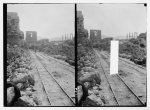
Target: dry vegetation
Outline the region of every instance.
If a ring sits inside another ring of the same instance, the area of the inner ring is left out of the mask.
[[[74,45],[74,41],[72,40],[67,40],[63,42],[62,42],[57,45],[55,43],[51,42],[49,44],[43,45],[38,45],[37,49],[42,52],[44,52],[50,55],[51,55],[56,58],[61,59],[69,63],[69,64],[74,66],[75,62],[74,59],[75,61],[75,54],[74,49],[75,51]]]
[[[142,60],[146,55],[146,41],[147,40],[138,38],[136,39],[130,39],[129,41],[122,44],[120,44],[120,46],[119,53],[122,54],[131,55],[132,58]],[[146,38],[146,35],[145,36]]]
[[[119,56],[124,58],[129,59],[135,63],[138,64],[142,65],[146,65],[146,33],[141,33],[137,38],[133,38],[125,41],[124,42],[119,44]],[[99,41],[93,43],[93,47],[98,49],[101,50],[108,51],[106,52],[110,53],[110,40],[108,39],[101,39],[103,40]]]

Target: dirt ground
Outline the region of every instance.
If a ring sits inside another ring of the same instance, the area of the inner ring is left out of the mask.
[[[75,85],[75,81],[74,77],[75,79],[74,73],[72,73],[63,67],[63,65],[58,62],[57,62],[54,60],[49,58],[42,53],[36,53],[37,55],[40,59],[40,60],[44,65],[48,72],[50,72],[52,75],[57,81],[60,85],[66,92],[69,96],[74,98],[75,96],[75,90],[74,92]],[[47,85],[53,85],[53,88],[51,88],[47,89],[48,92],[53,91],[55,91],[55,87],[52,83],[52,80],[51,83],[52,84],[47,84],[45,83],[48,82],[49,82],[48,79],[47,80],[45,76],[47,74],[45,73],[44,77],[42,74],[41,74],[42,76],[39,75],[38,72],[35,72],[38,74],[35,74],[35,88],[37,92],[37,96],[38,96],[41,102],[39,106],[51,106],[51,103],[49,99],[53,98],[52,99],[52,100],[55,98],[51,96],[47,97],[45,93],[45,92],[44,88],[45,89],[42,84],[42,82],[46,84],[45,85],[49,86]],[[59,106],[59,101],[54,100],[54,102],[52,102],[53,106],[52,104],[53,107],[54,105]],[[41,66],[36,62],[37,59],[34,54],[33,56],[32,56],[35,61],[35,64],[33,65],[37,65]],[[73,72],[72,68],[68,68]],[[42,65],[41,67],[41,71],[42,73]],[[46,79],[44,81],[43,77],[44,78]],[[35,68],[35,71],[38,71],[36,70]],[[42,78],[43,80],[43,81],[41,80]],[[65,102],[67,102],[66,100]],[[50,80],[52,79],[49,79]],[[60,103],[61,105],[61,102]]]
[[[137,99],[128,89],[122,82],[119,77],[116,76],[118,75],[110,75],[110,71],[109,60],[108,56],[103,55],[105,54],[100,55],[102,54],[98,51],[96,51],[97,54],[101,54],[97,56],[97,62],[96,64],[98,68],[101,78],[101,86],[100,84],[101,90],[99,91],[99,95],[103,96],[103,97],[105,101],[103,102],[105,102],[104,106],[118,106],[117,103],[121,106],[142,106],[141,102],[137,100]],[[143,69],[140,69],[140,71],[135,70],[132,68],[133,67],[132,63],[130,64],[126,63],[126,66],[125,63],[119,60],[119,74],[118,74],[125,82],[136,95],[140,98],[143,103],[146,103],[146,74],[142,74],[147,72]],[[107,78],[107,80],[104,74],[104,72],[105,71]],[[103,67],[103,69],[101,67],[101,63]],[[138,67],[137,65],[135,68],[137,69]],[[111,85],[111,88],[110,88],[109,84]],[[114,92],[111,91],[111,89],[113,90]],[[114,94],[116,97],[116,99],[115,99]],[[130,68],[129,67],[129,66],[132,66]],[[103,100],[102,97],[101,99]],[[101,61],[100,59],[101,57]],[[107,82],[109,81],[109,83]],[[140,72],[141,71],[143,72]],[[117,101],[116,100],[117,99]]]
[[[123,77],[123,79],[125,82],[133,91],[142,101],[144,103],[146,103],[146,96],[147,98],[146,93],[147,95],[146,90],[146,80],[147,78],[146,69],[143,69],[139,68],[138,64],[137,66],[133,66],[132,63],[133,62],[127,61],[131,63],[126,63],[120,60],[119,61],[119,74],[122,79]],[[104,57],[108,58],[106,60],[110,61],[110,59],[106,56]],[[138,69],[137,70],[133,69],[134,68]],[[133,68],[131,68],[132,66]]]

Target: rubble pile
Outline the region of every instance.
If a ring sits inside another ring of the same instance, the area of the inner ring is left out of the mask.
[[[78,39],[77,42],[78,42],[77,46],[77,60],[78,68],[77,66],[78,78],[78,102],[79,106],[103,106],[104,104],[100,96],[101,87],[100,89],[101,79],[100,74],[97,69],[96,62],[96,56],[92,48],[92,45],[89,39],[88,38],[88,32],[84,27],[84,18],[81,11],[78,11],[77,14],[77,35]]]
[[[7,91],[7,106],[34,106],[38,105],[38,101],[35,94],[34,85],[35,81],[34,80],[34,73],[33,69],[31,65],[31,60],[28,51],[20,47],[24,38],[24,34],[23,31],[20,30],[20,22],[18,14],[15,12],[8,12],[7,15],[7,76],[5,72],[5,74],[7,77],[7,81],[5,82]]]
[[[80,46],[82,47],[77,47],[79,48],[78,51],[78,61],[77,59],[78,67],[78,82],[82,84],[85,87],[86,91],[85,91],[81,88],[78,88],[83,90],[79,90],[78,95],[83,94],[79,92],[82,92],[80,91],[86,92],[88,92],[88,95],[87,95],[85,100],[82,100],[81,106],[103,106],[105,102],[101,98],[101,92],[100,94],[101,89],[100,85],[101,83],[101,79],[99,71],[97,70],[96,61],[96,57],[93,51],[91,51],[93,50],[86,47]]]
[[[36,95],[35,97],[34,82],[35,84],[34,77],[34,71],[32,69],[34,68],[31,65],[31,60],[29,55],[26,50],[23,49],[17,46],[13,46],[7,45],[7,83],[11,83],[15,85],[19,90],[21,94],[21,96],[14,104],[9,106],[36,106],[38,105],[38,101]],[[11,92],[7,92],[7,96],[10,96],[15,93]],[[8,87],[7,90],[9,89]],[[15,97],[14,95],[13,97]]]

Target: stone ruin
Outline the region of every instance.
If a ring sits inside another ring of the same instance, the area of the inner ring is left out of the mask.
[[[101,40],[101,30],[90,30],[90,39],[92,42],[93,43]]]
[[[85,40],[85,38],[88,38],[88,29],[87,31],[84,27],[84,19],[83,15],[81,11],[77,11],[77,38],[78,42],[77,40],[78,43],[83,43],[81,42]]]
[[[7,12],[7,43],[12,44],[18,44],[23,40],[24,36],[23,30],[22,32],[20,29],[19,22],[19,18],[18,13],[14,12]]]
[[[34,45],[36,44],[37,40],[37,32],[35,31],[26,31],[26,41],[29,46]]]

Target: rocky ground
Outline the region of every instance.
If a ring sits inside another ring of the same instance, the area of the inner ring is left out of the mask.
[[[11,98],[16,97],[17,94],[16,93],[15,89],[13,87],[9,87],[7,88],[7,102],[7,106],[35,106],[39,105],[39,100],[38,100],[36,95],[36,91],[34,87],[35,83],[34,76],[35,71],[32,64],[32,59],[31,61],[28,51],[17,46],[13,46],[13,47],[8,45],[7,48],[7,83],[9,83],[9,82],[16,86],[19,90],[21,95],[18,100],[14,102],[14,104],[11,103],[11,101],[8,101],[9,100],[11,100]]]
[[[91,50],[89,50],[85,47],[79,47],[80,51],[79,55],[78,56],[78,82],[84,85],[88,93],[85,100],[82,100],[82,104],[79,106],[104,106],[105,102],[106,104],[104,97],[101,96],[100,91],[102,90],[100,86],[101,84],[101,79],[100,74],[97,68],[96,64],[96,60],[95,56],[96,57],[93,51]],[[84,93],[82,92],[85,92],[81,86],[78,86],[78,101],[80,100]]]
[[[79,84],[78,89],[78,100],[79,106],[116,106],[117,104],[115,98],[112,96],[114,96],[111,91],[106,78],[105,77],[102,70],[99,58],[96,56],[92,49],[85,47],[84,48],[83,46],[78,48],[78,80]],[[139,72],[121,64],[119,66],[119,74],[132,89],[140,98],[144,102],[146,102],[146,85],[145,87],[146,81],[146,74],[143,74]],[[129,74],[129,72],[131,73],[133,74]],[[140,70],[143,71],[145,70]],[[118,87],[120,86],[119,84]]]
[[[18,47],[17,45],[13,46],[7,45],[7,85],[10,83],[11,85],[7,86],[7,102],[7,106],[50,106],[50,104],[45,93],[40,77],[37,71],[36,64],[35,60],[37,60],[37,58],[32,57],[34,52],[29,52],[31,51]],[[70,74],[66,75],[67,74],[66,70],[72,71],[69,69],[71,68],[62,66],[59,65],[64,65],[56,61],[52,63],[52,62],[49,61],[54,61],[45,59],[46,57],[42,57],[46,60],[42,63],[46,63],[48,67],[49,65],[49,70],[52,71],[52,69],[56,69],[57,68],[57,71],[59,71],[59,73],[65,73],[65,75],[63,74],[59,74],[64,77],[59,78],[61,82],[61,78],[64,80],[60,83],[67,89],[65,90],[69,90],[66,85],[62,82],[66,82],[69,83],[67,81],[71,82],[72,85],[72,81],[76,81],[75,80],[71,78],[67,78],[68,75],[74,75],[74,71],[75,70],[72,70],[73,73],[68,73]],[[61,62],[63,63],[68,62],[64,60],[66,59],[65,55],[63,58],[61,55],[53,55],[50,57],[52,57],[59,60],[63,60],[65,62]],[[72,90],[74,90],[75,87],[71,85]],[[73,62],[69,61],[71,63],[67,64],[69,63],[65,64],[68,65]],[[54,67],[52,67],[56,65],[58,67]],[[71,94],[74,94],[74,92],[71,92]],[[76,97],[72,95],[71,95],[71,97]],[[21,95],[16,95],[19,93]],[[62,70],[58,69],[61,68],[62,68]],[[16,92],[17,90],[17,94]]]

